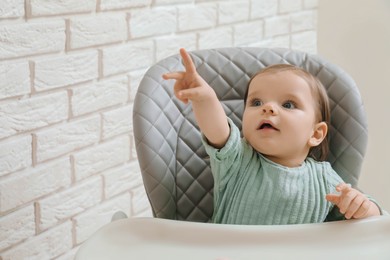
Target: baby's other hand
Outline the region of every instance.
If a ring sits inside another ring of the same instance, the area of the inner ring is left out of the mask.
[[[344,214],[346,219],[350,219],[352,218],[356,219],[365,218],[371,216],[380,215],[380,212],[376,204],[371,201],[362,193],[356,189],[352,188],[350,184],[342,183],[335,188],[341,194],[327,194],[326,199],[337,206],[342,214]]]

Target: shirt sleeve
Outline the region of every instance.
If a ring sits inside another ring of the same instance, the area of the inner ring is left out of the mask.
[[[344,182],[342,178],[337,174],[331,166],[330,163],[326,163],[328,168],[329,168],[328,173],[329,174],[328,183],[329,193],[337,193],[336,188],[337,185]],[[345,215],[340,212],[338,207],[334,205],[330,211],[327,216],[325,220],[325,222],[337,221],[342,220],[346,220]]]
[[[243,149],[240,134],[238,127],[234,124],[230,118],[227,118],[230,128],[230,132],[229,137],[225,145],[221,149],[217,149],[210,145],[205,137],[202,133],[202,142],[208,155],[210,156],[210,163],[211,169],[214,179],[214,197],[218,197],[218,193],[217,191],[224,188],[231,177],[232,177],[238,173],[238,169],[240,165],[240,159],[242,156],[242,151]]]
[[[240,132],[238,128],[232,121],[230,118],[227,118],[230,129],[230,133],[228,139],[226,143],[223,147],[219,149],[215,148],[209,144],[206,137],[202,134],[202,142],[208,155],[214,160],[219,161],[223,161],[235,156],[240,150]]]

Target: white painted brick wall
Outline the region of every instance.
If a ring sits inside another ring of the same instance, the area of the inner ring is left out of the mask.
[[[105,170],[116,166],[130,160],[130,141],[128,136],[122,136],[112,140],[90,148],[74,154],[75,172],[76,180],[80,180]]]
[[[230,27],[222,27],[211,30],[204,31],[199,33],[199,37],[198,44],[200,49],[205,49],[227,47],[232,47],[233,45],[233,29]]]
[[[118,78],[105,80],[96,83],[81,87],[78,87],[72,90],[71,104],[73,116],[81,115],[92,112],[112,106],[124,103],[128,100],[128,81],[127,76],[123,75]]]
[[[251,0],[251,7],[252,5],[251,12],[251,18],[254,19],[264,18],[266,17],[273,16],[277,15],[278,9],[278,0],[271,0],[263,1]]]
[[[133,131],[133,125],[131,120],[128,119],[131,117],[133,112],[133,107],[129,105],[123,107],[113,110],[111,110],[102,114],[103,130],[102,135],[104,140],[105,139],[122,134],[125,134]]]
[[[34,208],[32,204],[21,209],[11,213],[5,216],[0,218],[0,251],[12,245],[22,241],[26,239],[35,235],[35,219]]]
[[[35,200],[60,189],[69,186],[71,182],[71,167],[69,159],[61,159],[60,161],[48,164],[43,164],[32,170],[26,170],[10,175],[3,179],[0,185],[0,212],[4,212]]]
[[[0,138],[11,136],[19,133],[24,132],[46,126],[67,119],[68,113],[68,105],[67,94],[64,90],[60,92],[36,96],[19,100],[8,100],[0,104]]]
[[[62,155],[93,144],[99,140],[100,132],[100,119],[97,115],[92,117],[66,124],[64,124],[41,131],[38,131],[36,135],[37,141],[36,153],[37,161],[39,162]]]
[[[139,41],[132,41],[131,43],[113,47],[103,49],[103,75],[106,76],[114,74],[124,73],[132,70],[136,70],[149,65],[153,62],[154,50],[153,52],[154,45],[152,40],[141,40]]]
[[[235,47],[236,46],[245,46],[254,42],[259,42],[263,39],[264,23],[263,21],[256,21],[254,22],[249,22],[242,24],[238,24],[233,26],[234,33],[233,38]]]
[[[34,86],[37,91],[41,91],[75,84],[98,78],[98,51],[88,51],[86,52],[66,55],[62,55],[54,57],[37,59],[34,61],[35,67],[34,76]]]
[[[176,7],[160,7],[162,8],[146,9],[137,9],[130,14],[131,16],[129,20],[130,33],[133,38],[138,38],[150,36],[154,36],[164,34],[169,34],[174,32],[176,28]]]
[[[247,20],[249,16],[250,5],[250,1],[244,0],[239,1],[235,0],[237,1],[226,2],[222,2],[219,4],[218,13],[218,20],[219,24],[226,24],[242,22]]]
[[[105,190],[105,195],[108,199],[112,197],[127,191],[132,190],[137,187],[142,186],[142,179],[138,163],[135,161],[127,165],[105,171],[103,175],[104,176]]]
[[[216,4],[201,4],[197,5],[190,5],[178,8],[179,13],[178,14],[178,28],[180,32],[186,31],[203,29],[210,28],[216,25],[217,21],[217,8]]]
[[[75,0],[60,1],[56,0],[30,0],[31,4],[30,10],[33,16],[52,15],[64,14],[84,12],[93,12],[96,8],[96,0],[85,0],[81,1]]]
[[[6,251],[1,255],[3,260],[28,259],[32,259],[36,260],[43,259],[51,259],[64,253],[72,249],[72,223],[68,221],[53,228],[47,231],[36,236],[32,237],[21,244]]]
[[[271,37],[275,36],[288,34],[288,33],[290,29],[290,17],[286,15],[282,16],[278,16],[278,17],[267,18],[265,21],[265,37]]]
[[[24,0],[2,0],[0,7],[0,18],[15,18],[20,17],[24,15]]]
[[[313,30],[317,27],[317,12],[315,11],[310,10],[308,11],[299,12],[293,15],[291,15],[291,31],[294,32],[304,31]]]
[[[30,73],[29,64],[26,60],[21,62],[6,62],[0,63],[0,99],[26,94],[30,93],[31,90],[30,85]]]
[[[63,51],[65,46],[65,20],[47,20],[49,21],[30,22],[19,24],[11,24],[7,26],[0,26],[0,34],[2,38],[0,42],[0,60],[10,58],[20,57],[28,55],[34,55],[43,53],[58,52]]]
[[[102,200],[102,181],[100,177],[94,177],[64,191],[60,192],[41,200],[37,203],[39,210],[39,229],[44,230],[67,219],[96,205]]]
[[[190,50],[191,49],[196,49],[197,43],[197,37],[196,33],[186,33],[188,34],[172,35],[163,37],[159,37],[155,39],[156,51],[156,60],[160,60],[174,54],[176,54],[178,49],[182,47]]]
[[[279,0],[279,12],[283,13],[299,11],[302,10],[302,0]]]
[[[72,260],[82,242],[102,226],[109,222],[115,210],[123,210],[130,216],[142,216],[151,217],[152,213],[143,185],[134,145],[132,115],[134,98],[140,81],[150,65],[170,55],[177,54],[180,46],[190,50],[209,48],[238,46],[277,47],[291,48],[316,53],[316,28],[318,0],[106,0],[0,0],[0,11],[0,259],[53,259]]]
[[[122,13],[116,14],[102,14],[93,16],[89,15],[86,17],[71,19],[70,26],[70,40],[71,38],[70,46],[72,49],[105,44],[119,42],[124,41],[127,37],[126,14]]]
[[[31,135],[9,140],[8,141],[0,142],[0,176],[4,175],[8,173],[16,171],[32,165],[32,139]]]
[[[123,9],[130,8],[141,7],[150,6],[152,0],[130,0],[132,1],[124,0],[99,0],[101,1],[100,8],[103,10],[108,10]]]

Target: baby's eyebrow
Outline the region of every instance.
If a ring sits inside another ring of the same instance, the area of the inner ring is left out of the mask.
[[[250,98],[254,96],[259,97],[257,96],[261,96],[260,95],[259,91],[257,91],[249,93],[247,97]]]

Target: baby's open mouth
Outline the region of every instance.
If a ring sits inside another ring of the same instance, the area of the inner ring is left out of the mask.
[[[271,129],[279,131],[279,129],[278,129],[271,124],[272,123],[266,122],[262,122],[264,123],[261,123],[258,129],[260,130],[267,129]]]

